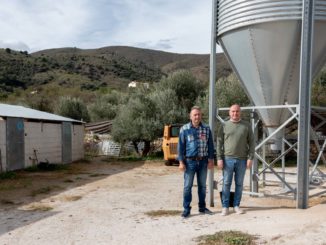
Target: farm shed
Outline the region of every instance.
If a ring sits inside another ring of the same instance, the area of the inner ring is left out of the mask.
[[[0,104],[0,168],[0,172],[21,169],[35,165],[39,162],[46,162],[58,164],[70,163],[83,158],[84,154],[83,139],[84,141],[84,123],[79,121],[49,113],[44,112],[20,106],[4,104]]]

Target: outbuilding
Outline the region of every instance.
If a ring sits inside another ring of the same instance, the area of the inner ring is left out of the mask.
[[[47,162],[55,164],[66,164],[84,158],[84,124],[83,122],[49,113],[36,110],[20,106],[4,104],[0,104],[0,172],[21,169],[32,166],[40,162]]]

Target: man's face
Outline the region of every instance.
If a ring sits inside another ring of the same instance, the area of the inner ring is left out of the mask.
[[[235,121],[235,122],[240,120],[241,114],[240,107],[238,105],[234,105],[230,107],[229,114],[231,121]]]
[[[200,110],[196,109],[193,109],[190,114],[190,119],[192,123],[194,126],[198,126],[200,123],[202,118],[202,114]]]

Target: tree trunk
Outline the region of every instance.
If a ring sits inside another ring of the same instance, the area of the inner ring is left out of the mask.
[[[148,141],[144,141],[144,148],[142,154],[143,157],[147,156],[148,152],[149,154],[150,148],[150,143],[152,142]]]
[[[140,155],[138,147],[138,142],[136,141],[132,141],[132,143],[137,154]]]

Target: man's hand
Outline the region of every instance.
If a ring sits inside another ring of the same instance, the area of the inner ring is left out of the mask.
[[[186,170],[186,166],[183,161],[179,161],[179,170],[184,172]]]
[[[224,160],[218,160],[217,165],[218,163],[218,169],[223,169],[224,164],[223,161]]]
[[[212,169],[214,169],[214,160],[212,159],[208,159],[208,163],[207,168],[211,170]]]
[[[251,168],[253,161],[249,159],[247,161],[247,167],[248,169]]]

